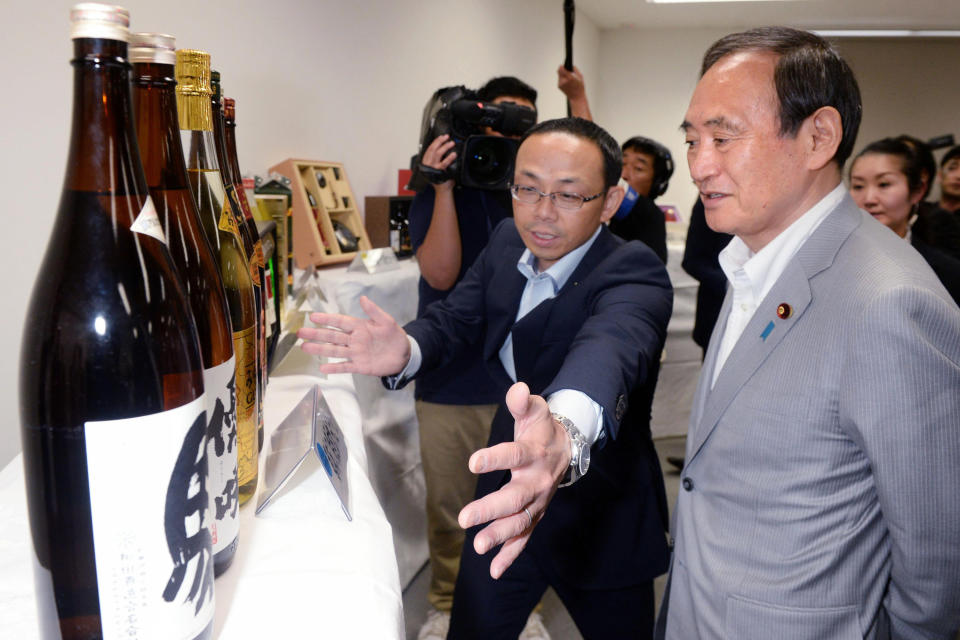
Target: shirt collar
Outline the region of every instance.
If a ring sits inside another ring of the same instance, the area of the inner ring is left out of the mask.
[[[718,257],[718,261],[729,281],[733,284],[737,282],[736,274],[741,270],[749,282],[755,305],[759,303],[778,279],[799,249],[819,225],[841,202],[846,192],[842,182],[759,251],[754,254],[741,239],[735,236]]]
[[[545,271],[539,272],[535,268],[536,258],[529,249],[525,249],[518,262],[517,267],[520,272],[528,281],[540,276],[547,277],[554,282],[554,292],[559,291],[565,284],[594,242],[602,229],[603,225],[599,225],[591,237],[580,246],[566,254]]]

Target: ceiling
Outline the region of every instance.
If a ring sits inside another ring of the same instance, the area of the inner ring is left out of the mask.
[[[600,29],[681,27],[685,28],[736,27],[780,24],[811,29],[960,29],[960,0],[808,0],[665,4],[651,4],[643,0],[576,0],[576,9],[591,18]]]

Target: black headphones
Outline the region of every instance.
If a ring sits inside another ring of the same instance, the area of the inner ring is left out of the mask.
[[[642,136],[635,136],[624,142],[621,148],[625,151],[633,147],[639,147],[641,151],[647,153],[646,149],[652,149],[654,153],[654,177],[648,197],[653,200],[663,194],[667,189],[669,182],[674,170],[674,165],[670,151],[660,143]]]

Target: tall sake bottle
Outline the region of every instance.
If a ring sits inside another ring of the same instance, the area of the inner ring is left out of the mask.
[[[268,379],[267,354],[267,345],[271,336],[272,318],[270,313],[273,309],[273,295],[271,294],[269,266],[266,262],[262,243],[243,182],[243,177],[238,160],[236,140],[236,108],[234,98],[224,97],[223,102],[224,134],[224,143],[230,179],[246,224],[254,241],[254,255],[261,274],[262,287],[261,292],[261,318],[263,326],[261,349],[262,356],[261,363],[262,387],[265,391]],[[260,439],[262,444],[262,424],[261,422]]]
[[[175,89],[175,38],[163,34],[137,33],[132,35],[130,55],[133,66],[134,107],[140,154],[148,187],[189,302],[198,331],[207,401],[207,454],[209,473],[207,486],[210,499],[210,523],[215,573],[218,577],[230,566],[236,553],[239,535],[238,455],[236,422],[235,361],[228,303],[214,253],[204,232],[190,187],[181,144]]]
[[[27,312],[21,352],[20,399],[23,458],[41,638],[89,640],[126,638],[203,639],[211,637],[213,624],[213,571],[207,513],[206,423],[201,354],[190,309],[145,182],[133,126],[128,55],[128,12],[120,7],[86,3],[71,10],[74,80],[72,132],[60,205]]]
[[[249,266],[254,285],[257,320],[257,379],[259,399],[257,416],[258,432],[258,447],[262,447],[263,439],[263,401],[266,381],[264,377],[266,356],[264,336],[265,331],[263,310],[264,268],[257,259],[255,235],[251,235],[249,228],[246,224],[233,182],[229,160],[226,154],[224,118],[222,108],[220,73],[215,70],[211,70],[211,105],[215,146],[222,180]]]
[[[221,178],[213,134],[213,120],[210,105],[210,55],[204,51],[180,49],[176,51],[175,65],[177,106],[189,185],[196,201],[203,230],[215,255],[229,306],[235,358],[237,417],[236,423],[239,461],[238,469],[240,505],[249,500],[255,494],[258,471],[257,412],[258,403],[255,295],[248,262],[239,239],[239,233]]]

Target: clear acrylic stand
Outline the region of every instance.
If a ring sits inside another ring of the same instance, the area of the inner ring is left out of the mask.
[[[379,248],[359,252],[353,259],[347,269],[348,272],[365,272],[371,274],[378,273],[398,268],[399,266],[396,256],[390,248]]]

